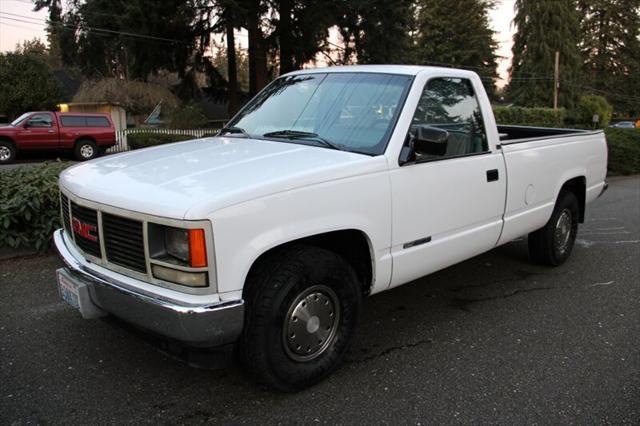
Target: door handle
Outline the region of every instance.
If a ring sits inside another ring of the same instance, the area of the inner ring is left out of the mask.
[[[499,181],[499,173],[498,169],[491,169],[493,170],[489,170],[486,172],[487,182]]]
[[[48,130],[48,133],[55,133],[55,131],[53,130]]]

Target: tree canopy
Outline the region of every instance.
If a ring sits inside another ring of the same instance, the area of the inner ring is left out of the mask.
[[[61,17],[60,32],[56,34],[61,50],[65,52],[62,58],[67,65],[78,66],[86,76],[91,78],[106,77],[146,80],[150,74],[156,73],[160,69],[177,72],[183,75],[196,48],[196,35],[194,23],[198,9],[195,1],[169,0],[90,0],[83,2],[69,2],[70,9]]]
[[[85,77],[92,79],[108,78],[148,81],[158,74],[175,73],[181,81],[171,89],[185,100],[206,93],[220,93],[229,99],[229,112],[233,113],[239,106],[239,90],[253,95],[276,76],[321,60],[328,64],[370,63],[427,64],[468,68],[480,74],[490,95],[496,78],[497,42],[489,20],[489,11],[495,7],[495,0],[94,0],[72,1],[63,9],[61,0],[33,0],[36,9],[49,8],[48,53],[60,56],[64,65],[78,67]],[[523,106],[552,106],[555,52],[560,54],[560,78],[559,105],[571,109],[576,106],[579,97],[586,92],[605,96],[619,111],[640,112],[638,98],[640,91],[640,0],[515,0],[513,60],[507,95],[514,103]],[[215,86],[203,91],[202,81]],[[248,47],[246,54],[238,49],[240,43]]]
[[[59,83],[49,68],[38,55],[28,51],[24,53],[12,53],[0,54],[0,111],[6,114],[10,118],[14,118],[27,111],[40,110],[53,110],[61,100]]]
[[[584,70],[586,81],[583,90],[597,94],[605,94],[617,110],[631,115],[640,114],[640,0],[579,0],[578,5],[582,18],[581,31],[581,47],[584,60]]]
[[[514,21],[516,32],[514,36],[513,57],[508,94],[509,98],[520,106],[543,107],[551,107],[553,103],[555,51],[560,53],[560,73],[561,81],[559,95],[559,105],[570,109],[576,105],[580,92],[579,86],[581,69],[581,60],[578,46],[580,31],[579,15],[574,0],[515,0],[516,15]]]
[[[496,50],[498,46],[489,22],[488,12],[494,5],[493,1],[481,0],[420,0],[417,24],[417,33],[415,51],[416,62],[422,64],[443,65],[454,64],[459,67],[468,68],[479,73],[484,80],[488,92],[492,93],[494,89],[494,81],[497,77],[497,59]]]

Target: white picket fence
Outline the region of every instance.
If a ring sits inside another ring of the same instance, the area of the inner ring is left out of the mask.
[[[194,139],[197,139],[215,135],[220,129],[172,129],[150,128],[137,128],[135,129],[127,129],[119,131],[116,131],[116,145],[108,149],[109,153],[123,152],[131,149],[127,140],[127,136],[131,134],[138,134],[142,133],[147,134],[159,134],[180,135],[193,136]]]

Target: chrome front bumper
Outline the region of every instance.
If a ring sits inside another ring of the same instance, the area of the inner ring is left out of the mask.
[[[66,265],[65,270],[71,277],[87,286],[91,302],[99,308],[143,329],[192,346],[203,347],[210,347],[222,345],[235,341],[241,333],[244,319],[244,300],[223,301],[212,304],[191,306],[183,305],[136,291],[118,280],[100,274],[86,267],[81,259],[75,257],[64,235],[64,231],[61,229],[54,232],[54,243],[62,259]]]

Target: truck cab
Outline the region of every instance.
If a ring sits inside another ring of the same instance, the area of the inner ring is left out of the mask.
[[[115,130],[109,115],[100,113],[65,113],[41,111],[37,112],[30,112],[23,114],[8,125],[0,128],[0,164],[6,164],[12,162],[19,152],[48,151],[52,152],[59,151],[72,152],[75,158],[80,161],[90,160],[98,156],[116,143]]]

